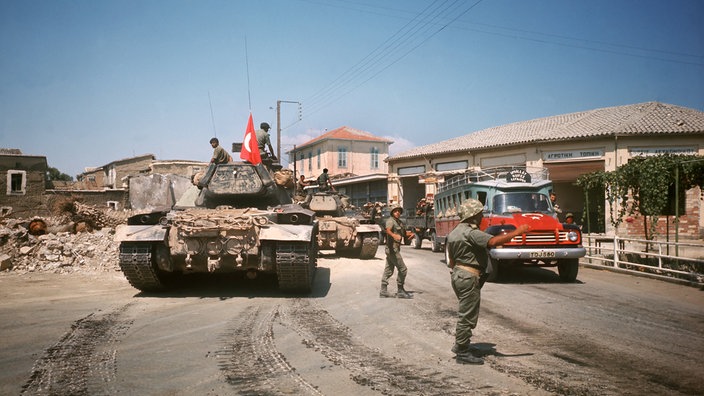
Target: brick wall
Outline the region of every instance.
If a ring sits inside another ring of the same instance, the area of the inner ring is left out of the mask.
[[[701,239],[704,235],[704,229],[700,227],[700,215],[703,203],[700,188],[694,188],[687,191],[685,197],[685,213],[679,216],[679,225],[677,231],[681,239]],[[627,217],[623,223],[619,226],[619,235],[634,238],[645,238],[644,231],[644,219],[642,215],[637,214],[632,216]],[[656,239],[661,240],[665,240],[669,231],[670,240],[674,242],[675,231],[675,220],[674,216],[659,216],[656,228]],[[653,219],[649,216],[648,223]]]

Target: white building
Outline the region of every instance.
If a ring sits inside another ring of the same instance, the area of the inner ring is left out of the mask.
[[[289,160],[298,180],[299,175],[304,175],[307,180],[314,180],[322,173],[323,169],[327,169],[336,190],[350,197],[350,201],[353,205],[361,206],[368,202],[386,202],[388,166],[386,162],[390,145],[393,141],[379,137],[365,131],[344,126],[325,133],[289,151]]]
[[[574,184],[579,176],[594,171],[612,171],[635,156],[669,152],[704,156],[704,111],[656,102],[644,103],[591,110],[536,119],[489,128],[447,140],[415,148],[389,158],[388,199],[400,203],[407,208],[414,207],[419,198],[435,193],[436,183],[448,174],[469,169],[513,165],[548,168],[563,213],[572,212],[578,220],[587,206],[582,189]],[[699,188],[687,192],[684,215],[680,219],[691,226],[680,230],[680,235],[693,238],[701,238],[704,231],[704,216]],[[593,232],[615,232],[597,208],[606,206],[602,191],[600,196],[590,193],[588,206]],[[600,224],[602,229],[595,228]]]

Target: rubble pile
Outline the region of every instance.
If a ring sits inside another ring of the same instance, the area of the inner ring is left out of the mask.
[[[113,242],[114,230],[117,225],[126,223],[127,217],[131,215],[130,211],[106,211],[82,203],[71,198],[59,198],[53,204],[52,212],[54,216],[50,218],[35,217],[30,219],[0,219],[0,271],[8,271],[24,273],[41,271],[59,273],[71,273],[79,271],[119,271],[118,256],[118,244]]]
[[[113,242],[114,229],[109,227],[90,232],[71,233],[66,231],[52,232],[41,235],[31,235],[27,221],[11,219],[0,222],[0,270],[16,273],[45,272],[66,273],[97,271],[103,272],[110,271],[119,271],[118,258],[118,244]],[[56,222],[50,219],[44,219],[45,223],[52,224]]]

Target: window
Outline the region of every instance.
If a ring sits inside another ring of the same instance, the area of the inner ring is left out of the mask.
[[[404,176],[416,174],[420,174],[425,172],[425,166],[421,165],[419,166],[405,167],[399,168],[397,172],[399,176]]]
[[[7,171],[7,195],[24,195],[26,192],[26,184],[27,180],[26,171],[12,170]]]
[[[111,210],[117,210],[119,207],[119,202],[117,201],[107,201],[107,207]]]
[[[347,166],[347,148],[345,147],[339,147],[338,150],[338,168],[346,168]]]
[[[370,165],[371,169],[379,169],[379,149],[375,147],[372,147],[370,151],[371,163]]]
[[[320,169],[321,167],[321,150],[319,147],[317,150],[317,168]]]
[[[312,152],[309,152],[308,155],[308,171],[311,172],[312,170]]]
[[[465,161],[460,161],[440,163],[436,164],[435,169],[438,171],[443,171],[462,170],[467,169],[468,165],[468,161],[464,160]]]
[[[486,206],[487,197],[487,193],[483,191],[479,191],[478,193],[477,191],[477,198],[480,202]]]

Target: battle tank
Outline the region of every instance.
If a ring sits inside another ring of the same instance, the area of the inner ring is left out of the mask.
[[[194,180],[194,185],[168,210],[132,216],[127,223],[116,228],[115,240],[120,243],[119,265],[131,285],[142,291],[159,291],[168,289],[175,284],[174,280],[192,273],[242,273],[252,280],[260,274],[276,274],[279,288],[284,291],[307,292],[311,290],[317,261],[316,228],[314,212],[292,203],[289,193],[262,164],[254,165],[244,161],[210,166],[204,175]]]
[[[361,259],[370,259],[375,257],[379,244],[381,229],[373,220],[364,217],[360,212],[351,209],[346,197],[334,191],[311,193],[306,200],[306,206],[315,212],[319,227],[317,237],[317,247],[321,250],[335,250],[337,254],[346,256],[357,257]]]

